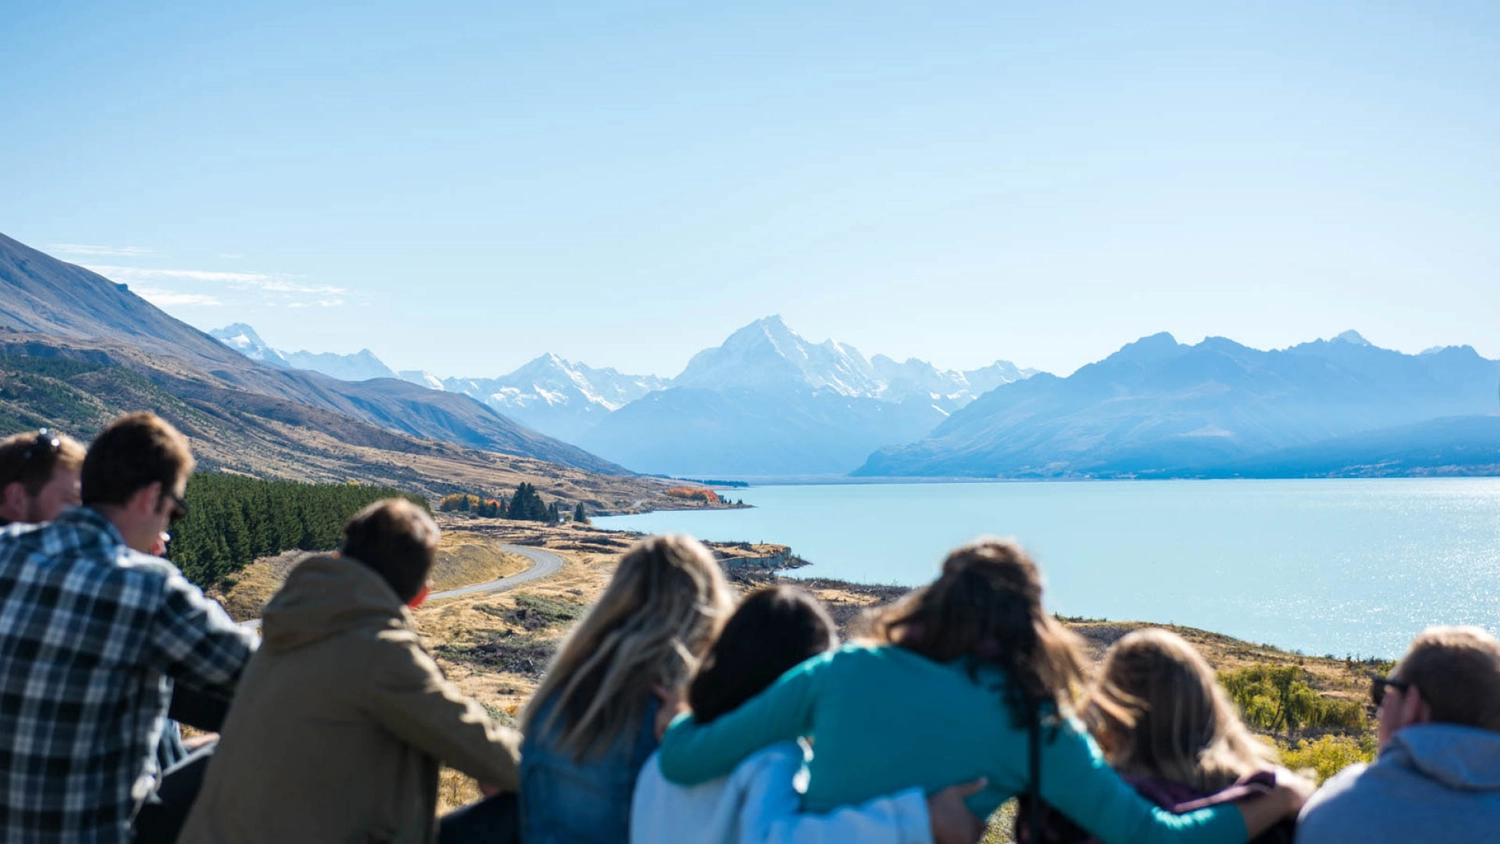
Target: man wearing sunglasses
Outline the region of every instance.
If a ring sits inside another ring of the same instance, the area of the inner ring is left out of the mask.
[[[1375,764],[1351,766],[1328,781],[1303,808],[1296,836],[1299,844],[1357,841],[1362,843],[1427,841],[1463,844],[1500,841],[1500,640],[1476,627],[1433,627],[1420,634],[1390,675],[1372,677],[1372,702],[1377,710],[1379,756]]]
[[[80,471],[85,455],[84,447],[72,438],[44,428],[39,431],[11,436],[0,441],[0,527],[13,523],[40,523],[52,521],[66,508],[80,504]]]
[[[170,523],[186,513],[183,494],[194,463],[185,436],[151,413],[116,418],[93,442],[81,467],[81,504],[42,526],[11,525],[0,531],[0,798],[0,840],[8,842],[129,842],[132,818],[157,787],[156,747],[175,679],[227,694],[251,653],[253,639],[166,561],[150,555]]]

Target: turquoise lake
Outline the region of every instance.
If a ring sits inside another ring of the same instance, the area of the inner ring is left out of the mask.
[[[947,549],[983,533],[1017,537],[1047,573],[1049,609],[1066,615],[1183,624],[1315,654],[1398,657],[1414,634],[1430,624],[1476,624],[1500,633],[1500,479],[1441,479],[1157,481],[878,484],[763,486],[723,492],[755,507],[743,510],[662,512],[595,519],[599,527],[645,532],[687,532],[708,540],[782,542],[813,564],[791,575],[916,586],[933,578]]]

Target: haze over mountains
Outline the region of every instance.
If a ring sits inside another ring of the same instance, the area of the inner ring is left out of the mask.
[[[665,390],[653,392],[613,413],[576,441],[583,447],[612,460],[664,473],[755,476],[842,474],[854,469],[876,447],[920,438],[953,411],[973,400],[978,389],[1033,374],[1004,361],[974,372],[944,371],[918,360],[899,365],[885,357],[870,362],[856,348],[831,340],[813,345],[790,330],[778,316],[763,318],[735,332],[721,346],[699,352]]]
[[[678,376],[669,380],[591,369],[546,355],[499,379],[444,379],[445,389],[457,389],[603,457],[640,471],[689,476],[790,476],[851,474],[867,477],[1191,477],[1449,474],[1500,472],[1500,366],[1466,346],[1437,348],[1415,356],[1375,347],[1354,331],[1280,350],[1256,350],[1220,337],[1185,346],[1166,333],[1143,338],[1065,378],[1018,368],[1005,361],[967,372],[945,371],[919,360],[867,359],[854,348],[831,340],[814,345],[795,333],[778,317],[767,317],[738,330],[720,346],[699,352]]]
[[[699,352],[675,379],[622,374],[613,369],[595,369],[548,353],[499,378],[438,378],[426,373],[409,379],[469,395],[535,429],[566,440],[640,471],[675,474],[790,475],[843,473],[857,467],[875,447],[920,438],[953,411],[996,386],[1035,374],[1004,361],[971,371],[943,370],[916,358],[899,363],[881,354],[867,360],[856,348],[831,340],[813,344],[791,330],[779,316],[770,316],[736,331],[720,346]],[[356,355],[335,356],[280,352],[267,346],[249,326],[237,324],[212,332],[223,342],[258,359],[335,373],[370,373],[370,377],[391,377],[394,373],[366,350]]]
[[[1144,338],[1064,379],[1045,374],[992,391],[952,416],[919,442],[881,449],[854,473],[861,476],[974,477],[1205,477],[1441,473],[1500,470],[1500,362],[1484,359],[1471,346],[1447,347],[1412,355],[1374,347],[1353,331],[1330,340],[1305,343],[1283,350],[1257,351],[1221,337],[1186,346],[1165,333]]]
[[[85,434],[113,411],[145,406],[171,414],[203,445],[208,467],[276,476],[357,477],[441,490],[461,479],[518,473],[603,489],[629,470],[694,477],[826,475],[1017,478],[1279,477],[1432,474],[1500,474],[1500,365],[1464,345],[1411,355],[1375,347],[1354,332],[1278,350],[1256,350],[1220,337],[1185,346],[1166,333],[1141,339],[1065,378],[1018,368],[1004,361],[970,371],[943,370],[923,361],[864,356],[846,343],[805,341],[776,316],[757,320],[695,356],[676,378],[629,375],[544,354],[507,376],[459,378],[393,370],[367,350],[351,355],[273,350],[248,325],[234,324],[210,336],[172,318],[117,283],[0,236],[0,421],[9,427],[57,424]],[[611,493],[616,506],[634,506],[652,491],[625,483]]]

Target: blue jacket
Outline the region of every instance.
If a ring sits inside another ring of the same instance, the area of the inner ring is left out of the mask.
[[[1418,724],[1397,731],[1374,764],[1351,766],[1330,779],[1305,806],[1300,816],[1297,837],[1298,844],[1313,844],[1433,841],[1448,844],[1464,844],[1500,841],[1500,733],[1449,724]]]
[[[621,844],[629,839],[632,797],[640,771],[657,746],[654,725],[658,704],[653,696],[638,726],[622,735],[600,753],[578,760],[558,746],[560,725],[545,729],[554,702],[545,702],[532,721],[533,727],[525,736],[521,748],[520,793],[523,839],[527,844]]]

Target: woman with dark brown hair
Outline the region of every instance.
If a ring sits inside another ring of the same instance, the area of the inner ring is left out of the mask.
[[[1032,785],[1039,796],[1104,842],[1242,842],[1301,807],[1312,784],[1290,778],[1265,796],[1177,816],[1148,803],[1111,769],[1096,744],[1071,713],[1084,681],[1083,660],[1076,639],[1042,608],[1042,575],[1023,549],[1013,541],[985,538],[955,550],[945,561],[938,580],[875,616],[876,642],[848,647],[803,662],[745,705],[706,724],[686,715],[674,722],[661,744],[661,769],[668,779],[688,786],[728,774],[739,761],[769,743],[810,735],[816,743],[803,810],[825,812],[915,785],[932,792],[954,782],[985,777],[989,785],[966,802],[982,818]]]

